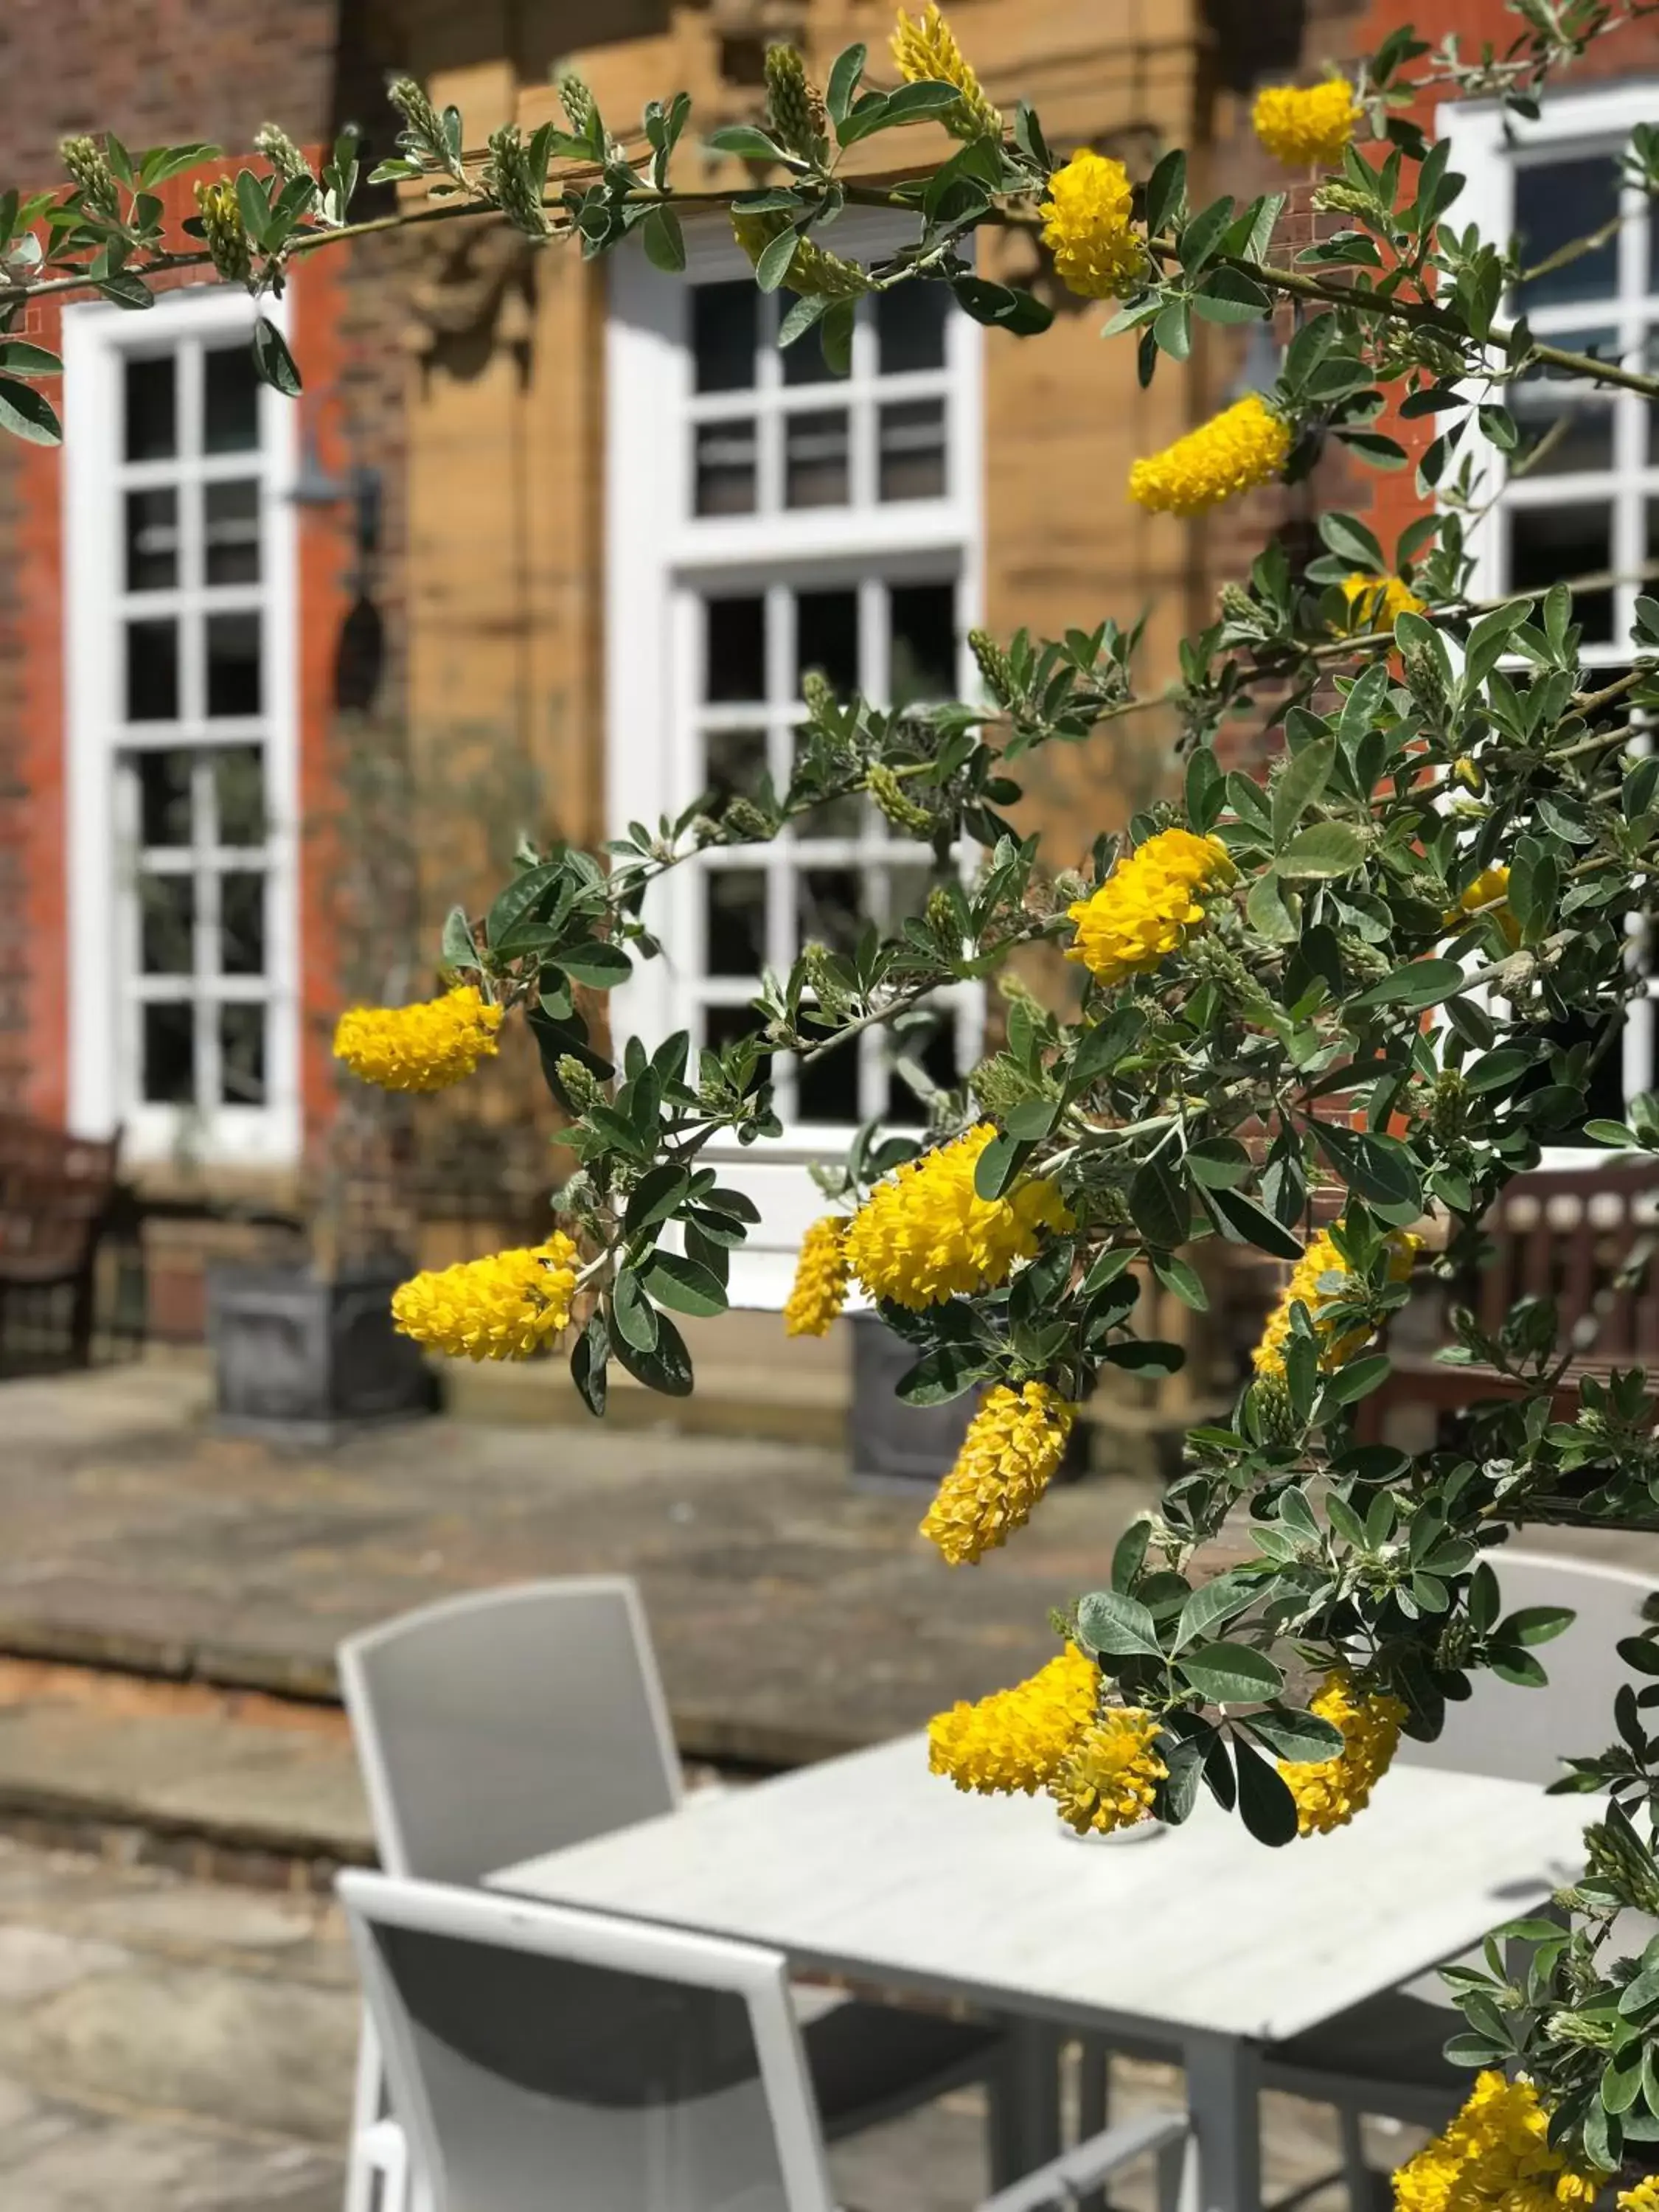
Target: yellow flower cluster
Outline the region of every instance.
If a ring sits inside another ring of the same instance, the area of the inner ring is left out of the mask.
[[[1034,1793],[1054,1776],[1096,1718],[1100,1679],[1095,1662],[1070,1643],[1065,1650],[1024,1682],[972,1703],[961,1701],[929,1724],[929,1765],[934,1773],[948,1776],[959,1790],[985,1794]]]
[[[418,1342],[452,1357],[465,1356],[476,1360],[526,1358],[568,1322],[575,1285],[578,1253],[570,1237],[556,1231],[541,1246],[513,1249],[416,1275],[395,1291],[391,1306],[396,1328]]]
[[[1344,580],[1340,587],[1350,612],[1351,622],[1371,629],[1391,629],[1401,612],[1423,613],[1426,604],[1399,575],[1382,576],[1356,570]]]
[[[1085,1735],[1048,1786],[1061,1816],[1079,1835],[1091,1831],[1104,1833],[1133,1826],[1151,1816],[1158,1783],[1166,1778],[1168,1770],[1156,1749],[1159,1725],[1153,1717],[1138,1708],[1107,1708]]]
[[[1350,83],[1339,76],[1310,88],[1283,86],[1263,88],[1255,101],[1252,119],[1257,137],[1267,152],[1285,166],[1331,165],[1339,161],[1361,113]]]
[[[1650,2175],[1644,2178],[1630,2189],[1620,2192],[1616,2199],[1617,2212],[1659,2212],[1659,2175]]]
[[[787,282],[791,290],[802,296],[821,295],[830,298],[854,298],[871,290],[871,280],[862,267],[821,247],[804,236],[798,244],[788,268]],[[752,214],[732,210],[730,219],[733,234],[751,264],[757,264],[768,246],[790,225],[787,216],[778,210]]]
[[[915,1310],[1002,1284],[1016,1264],[1036,1255],[1042,1231],[1068,1229],[1073,1221],[1052,1181],[1034,1176],[995,1201],[980,1198],[975,1189],[975,1164],[997,1133],[993,1124],[981,1122],[958,1139],[901,1165],[891,1179],[878,1186],[853,1219],[847,1237],[847,1256],[853,1272],[870,1295]]]
[[[1258,394],[1251,392],[1155,455],[1135,461],[1127,483],[1131,498],[1144,508],[1188,518],[1272,480],[1282,470],[1291,450],[1291,438],[1288,423]]]
[[[954,1465],[945,1477],[920,1528],[951,1565],[976,1561],[986,1550],[1000,1547],[1012,1532],[1024,1525],[1061,1462],[1077,1409],[1046,1383],[1030,1380],[1019,1391],[1001,1384],[990,1390],[975,1415]]]
[[[1085,149],[1049,178],[1049,195],[1038,210],[1044,221],[1042,240],[1054,253],[1056,272],[1069,289],[1080,296],[1102,299],[1119,297],[1133,285],[1146,268],[1145,250],[1132,229],[1133,188],[1122,162]]]
[[[902,7],[890,42],[891,55],[902,77],[908,82],[927,81],[953,84],[963,96],[956,107],[939,118],[952,135],[966,139],[1002,136],[1004,120],[999,110],[988,100],[972,68],[963,55],[935,1],[928,0],[924,13],[913,20]]]
[[[1333,1339],[1320,1322],[1320,1308],[1341,1295],[1341,1284],[1328,1279],[1345,1277],[1349,1271],[1329,1232],[1321,1231],[1310,1240],[1265,1327],[1252,1358],[1258,1374],[1283,1376],[1286,1349],[1291,1335],[1291,1310],[1297,1302],[1304,1306],[1322,1337],[1321,1365],[1328,1370],[1341,1365],[1365,1340],[1369,1332],[1360,1328]],[[1388,1238],[1389,1280],[1398,1282],[1409,1279],[1422,1240],[1411,1232],[1395,1231]]]
[[[1523,2075],[1510,2081],[1496,2070],[1482,2071],[1459,2115],[1394,2175],[1397,2212],[1563,2212],[1563,2208],[1589,2209],[1607,2178],[1595,2170],[1577,2168],[1548,2142],[1548,2116],[1532,2082]],[[1638,2191],[1620,2196],[1621,2211]],[[1637,2205],[1633,2212],[1650,2212],[1647,2206]]]
[[[809,1228],[802,1242],[793,1285],[783,1310],[785,1333],[790,1336],[824,1336],[842,1309],[846,1295],[849,1269],[846,1247],[848,1222],[840,1216],[822,1217]]]
[[[481,1060],[498,1053],[496,1034],[502,1018],[502,1008],[485,1002],[476,987],[465,985],[436,999],[397,1008],[356,1008],[339,1017],[332,1051],[357,1077],[390,1091],[428,1092],[445,1088],[471,1074]]]
[[[1488,911],[1480,918],[1493,920],[1511,947],[1520,945],[1520,927],[1505,900],[1510,872],[1507,866],[1498,865],[1486,869],[1463,890],[1456,904],[1444,916],[1445,927],[1457,928],[1484,908]]]
[[[1203,922],[1205,913],[1200,895],[1226,885],[1235,878],[1235,868],[1221,841],[1177,828],[1156,833],[1119,863],[1091,898],[1071,905],[1067,915],[1077,928],[1077,937],[1065,956],[1086,966],[1097,982],[1110,986],[1132,975],[1149,972],[1181,945],[1188,929]]]
[[[1371,1790],[1392,1762],[1406,1715],[1406,1707],[1392,1696],[1358,1690],[1347,1669],[1334,1668],[1310,1703],[1310,1711],[1340,1729],[1344,1737],[1344,1751],[1328,1760],[1307,1763],[1279,1762],[1279,1770],[1296,1801],[1300,1835],[1327,1833],[1347,1823],[1369,1803]]]

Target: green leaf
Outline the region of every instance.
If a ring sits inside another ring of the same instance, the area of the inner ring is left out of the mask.
[[[1280,854],[1276,865],[1285,875],[1296,878],[1334,878],[1349,875],[1364,860],[1368,842],[1357,828],[1334,822],[1327,822],[1310,827],[1295,836]]]
[[[745,159],[782,162],[786,158],[784,150],[764,132],[751,125],[738,124],[720,127],[709,135],[707,143],[712,150],[733,154]]]
[[[763,293],[775,292],[782,285],[801,243],[800,233],[791,228],[770,240],[763,251],[756,264],[755,274],[757,287]]]
[[[1103,1361],[1150,1379],[1164,1379],[1182,1370],[1186,1362],[1186,1352],[1182,1346],[1166,1340],[1129,1339],[1102,1346],[1098,1355]]]
[[[1183,1261],[1171,1255],[1155,1255],[1151,1261],[1153,1273],[1158,1282],[1192,1310],[1201,1312],[1208,1310],[1209,1300],[1204,1284],[1194,1268]]]
[[[618,945],[598,939],[578,946],[561,948],[552,956],[559,966],[575,981],[593,988],[608,990],[629,979],[633,967],[625,951]]]
[[[1249,1243],[1277,1257],[1293,1261],[1301,1259],[1304,1247],[1292,1233],[1255,1200],[1239,1191],[1218,1188],[1200,1192],[1200,1199],[1222,1235],[1232,1243]]]
[[[62,362],[57,354],[21,339],[0,338],[0,373],[21,377],[55,375],[62,372]]]
[[[1224,264],[1211,270],[1193,295],[1192,307],[1201,318],[1217,323],[1235,324],[1260,319],[1271,308],[1271,298],[1260,284],[1243,271]]]
[[[29,386],[0,375],[0,429],[35,445],[53,446],[62,442],[62,428],[58,415],[45,396]]]
[[[1163,1656],[1152,1613],[1138,1601],[1115,1589],[1096,1591],[1082,1598],[1078,1609],[1079,1635],[1085,1647],[1095,1652],[1115,1656]]]
[[[662,1162],[647,1171],[629,1196],[624,1219],[624,1234],[630,1238],[672,1216],[690,1189],[692,1179],[687,1170],[672,1162]]]
[[[669,1396],[690,1396],[694,1386],[693,1365],[683,1340],[666,1314],[657,1315],[659,1335],[655,1347],[648,1352],[619,1343],[615,1347],[617,1358],[629,1373],[647,1387]]]
[[[1275,1697],[1284,1686],[1283,1671],[1266,1655],[1245,1645],[1220,1641],[1185,1651],[1179,1661],[1180,1670],[1193,1688],[1212,1703],[1224,1704],[1267,1699]]]
[[[1326,1380],[1323,1396],[1326,1403],[1341,1407],[1356,1401],[1380,1386],[1392,1370],[1392,1361],[1384,1354],[1375,1354],[1348,1362]]]
[[[1207,1189],[1232,1188],[1249,1176],[1252,1164],[1248,1149],[1235,1138],[1206,1139],[1188,1146],[1185,1158],[1188,1170],[1193,1180]]]
[[[896,1395],[908,1405],[929,1406],[947,1402],[959,1396],[988,1375],[984,1354],[977,1346],[963,1343],[951,1343],[935,1346],[908,1369],[896,1385]]]
[[[1145,213],[1147,231],[1152,236],[1161,233],[1184,198],[1186,185],[1186,155],[1180,149],[1175,149],[1165,154],[1156,165],[1146,186]]]
[[[998,1134],[981,1154],[975,1164],[975,1195],[990,1203],[1001,1197],[1012,1185],[1031,1150],[1031,1145],[1005,1132]]]
[[[638,1273],[633,1268],[624,1267],[618,1272],[611,1302],[611,1322],[617,1340],[638,1352],[647,1354],[655,1350],[660,1336],[660,1317],[644,1293]]]
[[[94,280],[100,295],[125,309],[137,311],[148,309],[155,305],[155,296],[149,284],[135,270],[123,270]]]
[[[441,943],[441,958],[445,965],[452,967],[477,966],[479,953],[465,907],[458,905],[450,908],[444,923]]]
[[[842,49],[830,69],[825,95],[826,108],[832,123],[839,126],[849,111],[867,59],[867,48],[860,42]]]
[[[678,273],[686,266],[686,252],[683,232],[678,215],[672,207],[660,206],[650,209],[640,228],[645,255],[654,267],[667,273]]]
[[[945,112],[960,104],[962,94],[957,86],[939,80],[920,80],[902,85],[885,96],[883,128],[923,120]]]
[[[1362,1197],[1383,1206],[1422,1206],[1421,1179],[1417,1164],[1400,1140],[1370,1132],[1356,1132],[1341,1124],[1315,1119],[1310,1124],[1319,1148],[1350,1188]]]
[[[1571,1627],[1577,1616],[1572,1608],[1547,1606],[1522,1607],[1503,1620],[1496,1632],[1499,1641],[1513,1641],[1527,1647],[1549,1643]]]
[[[658,1249],[642,1279],[647,1292],[661,1304],[695,1316],[707,1316],[725,1312],[729,1303],[725,1288],[709,1269],[683,1255]]]
[[[1190,1206],[1184,1184],[1160,1157],[1144,1164],[1136,1171],[1128,1188],[1127,1201],[1135,1227],[1148,1244],[1166,1250],[1187,1241],[1190,1228]]]
[[[1289,944],[1294,942],[1299,933],[1301,919],[1275,866],[1256,878],[1246,896],[1245,916],[1253,928],[1270,944]]]
[[[1367,527],[1346,513],[1328,511],[1320,514],[1317,526],[1320,537],[1330,550],[1358,569],[1376,574],[1386,573],[1390,566],[1377,539]]]
[[[1137,1007],[1125,1006],[1115,1008],[1101,1021],[1079,1033],[1070,1073],[1071,1085],[1079,1089],[1108,1073],[1134,1048],[1146,1030],[1146,1017]]]
[[[1224,1572],[1197,1588],[1183,1606],[1172,1648],[1177,1652],[1245,1610],[1253,1601],[1255,1592],[1249,1585]]]
[[[1349,1000],[1350,1008],[1359,1011],[1394,1004],[1421,1011],[1455,995],[1466,985],[1465,973],[1456,962],[1431,958],[1409,963],[1364,988]]]
[[[609,1334],[601,1312],[594,1312],[570,1352],[569,1370],[574,1386],[588,1410],[596,1418],[604,1418],[608,1397],[606,1369],[610,1348]]]
[[[252,339],[252,356],[256,372],[262,381],[289,398],[299,396],[302,387],[300,372],[283,336],[269,319],[262,315],[256,319]]]
[[[1342,1732],[1332,1723],[1310,1712],[1273,1705],[1264,1711],[1249,1715],[1243,1724],[1278,1757],[1293,1764],[1320,1763],[1340,1754],[1346,1747]]]
[[[1327,737],[1312,740],[1288,759],[1283,771],[1276,779],[1271,790],[1271,818],[1275,848],[1282,848],[1308,808],[1322,793],[1334,763],[1336,749],[1335,738]]]
[[[1282,1777],[1241,1738],[1234,1736],[1232,1747],[1237,1771],[1239,1812],[1248,1831],[1259,1842],[1276,1848],[1296,1839],[1298,1827],[1296,1802]]]

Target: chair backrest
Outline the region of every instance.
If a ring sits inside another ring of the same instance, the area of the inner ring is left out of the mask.
[[[506,1864],[675,1808],[682,1784],[669,1719],[638,1590],[628,1577],[583,1577],[513,1586],[465,1595],[400,1617],[343,1644],[337,1655],[341,1684],[364,1775],[381,1863],[387,1872],[434,1881],[471,1882]]]
[[[1642,1607],[1654,1583],[1628,1571],[1546,1555],[1499,1549],[1488,1555],[1501,1587],[1503,1613],[1540,1606],[1571,1607],[1577,1616],[1571,1628],[1535,1651],[1549,1679],[1541,1688],[1510,1685],[1484,1668],[1471,1675],[1472,1694],[1467,1701],[1449,1704],[1443,1733],[1431,1745],[1402,1739],[1401,1761],[1543,1784],[1560,1778],[1562,1757],[1593,1755],[1614,1740],[1613,1699],[1618,1687],[1636,1679],[1615,1650],[1617,1641],[1637,1632],[1643,1624]]]
[[[68,1273],[81,1264],[114,1191],[120,1137],[90,1140],[11,1112],[0,1112],[0,1254],[19,1255],[38,1267],[56,1261]]]
[[[1482,1224],[1493,1249],[1472,1291],[1484,1328],[1495,1333],[1517,1300],[1528,1295],[1555,1298],[1563,1345],[1575,1325],[1595,1318],[1589,1354],[1598,1361],[1639,1359],[1659,1350],[1659,1264],[1650,1263],[1638,1283],[1619,1288],[1615,1279],[1644,1237],[1651,1237],[1659,1220],[1659,1165],[1650,1161],[1632,1168],[1604,1166],[1582,1170],[1544,1170],[1519,1176],[1501,1194]]]
[[[395,2107],[410,2135],[416,2169],[429,2177],[434,2212],[832,2212],[822,2136],[788,1994],[787,1961],[780,1953],[473,1890],[352,1873],[339,1881]]]

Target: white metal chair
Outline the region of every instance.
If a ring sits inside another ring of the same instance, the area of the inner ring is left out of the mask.
[[[340,1682],[362,1765],[381,1865],[389,1875],[472,1886],[494,1869],[678,1808],[684,1792],[668,1711],[638,1589],[627,1577],[594,1577],[544,1581],[461,1595],[399,1617],[343,1643],[337,1656]],[[1001,2039],[994,2026],[844,1999],[808,1987],[795,1993],[824,2123],[832,2136],[857,2131],[994,2069]],[[395,2212],[408,2197],[407,2148],[386,2104],[372,2024],[364,2021],[344,2212]]]
[[[471,1890],[365,1874],[344,1874],[339,1883],[397,2108],[405,2115],[414,2151],[417,2212],[835,2212],[822,2129],[782,1954],[757,1947]],[[992,2197],[981,2212],[1035,2212],[1065,2204],[1142,2154],[1158,2159],[1161,2212],[1172,2206],[1188,2130],[1184,2114],[1157,2114],[1127,2122]]]

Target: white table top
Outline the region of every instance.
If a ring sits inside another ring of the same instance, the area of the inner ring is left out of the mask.
[[[1131,1843],[1074,1839],[1044,1799],[969,1797],[927,1770],[925,1739],[917,1735],[811,1766],[496,1872],[490,1885],[562,1905],[612,1911],[777,1947],[796,1965],[892,1988],[956,1996],[1081,2025],[1285,2039],[1464,1949],[1579,1872],[1589,1800],[1547,1797],[1536,1786],[1425,1768],[1396,1766],[1350,1827],[1270,1850],[1204,1796],[1186,1826]]]

